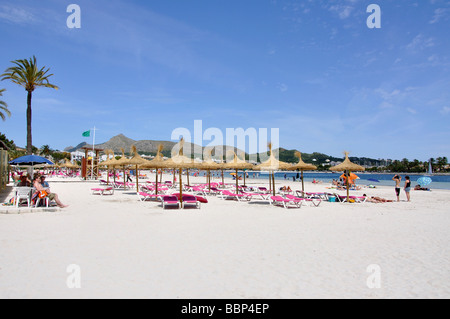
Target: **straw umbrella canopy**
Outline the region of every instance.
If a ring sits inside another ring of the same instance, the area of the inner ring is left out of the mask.
[[[219,164],[212,160],[212,153],[213,149],[210,149],[206,151],[206,160],[202,163],[199,166],[200,169],[205,170],[208,172],[207,179],[209,187],[209,190],[211,190],[211,170],[220,170],[223,166],[223,164]]]
[[[139,173],[138,166],[147,164],[151,161],[149,161],[143,158],[138,154],[137,149],[135,145],[134,144],[131,148],[132,153],[134,153],[133,157],[127,160],[127,164],[130,165],[134,165],[136,169],[136,191],[139,192]]]
[[[253,164],[249,163],[244,160],[240,159],[234,151],[230,151],[230,154],[233,154],[234,156],[233,160],[230,162],[225,163],[227,164],[223,164],[223,168],[226,169],[234,169],[236,172],[236,193],[238,193],[238,170],[251,169],[253,168]]]
[[[60,167],[70,168],[71,169],[79,168],[79,166],[70,162],[68,159],[65,159],[65,163]]]
[[[303,174],[304,170],[315,170],[318,168],[314,165],[305,163],[302,159],[301,154],[300,152],[296,151],[295,154],[295,156],[299,158],[299,162],[295,165],[290,168],[289,170],[300,170],[301,172],[302,188],[303,193],[304,191],[304,185]]]
[[[159,144],[157,154],[155,158],[147,163],[141,165],[140,167],[144,169],[156,169],[156,196],[158,193],[158,169],[160,168],[164,168],[165,166],[165,162],[163,158],[162,152],[163,148],[163,144]]]
[[[269,159],[261,164],[255,167],[254,170],[267,171],[269,172],[269,177],[271,181],[271,187],[273,192],[273,196],[275,196],[275,179],[274,172],[278,170],[284,170],[288,169],[292,167],[292,165],[288,163],[280,161],[274,156],[272,149],[272,143],[269,143],[268,146],[270,153]]]
[[[122,167],[123,171],[124,189],[125,191],[126,187],[126,181],[125,172],[125,168],[128,164],[128,159],[125,157],[124,150],[125,149],[121,148],[122,153],[122,157],[118,160],[116,162],[115,166],[118,167]]]
[[[179,171],[180,196],[180,201],[182,204],[182,190],[183,186],[182,181],[182,170],[185,169],[194,168],[200,165],[194,162],[194,160],[183,155],[184,139],[185,138],[182,138],[179,143],[180,147],[178,154],[174,155],[169,159],[165,161],[162,167],[167,168],[178,169]]]
[[[112,168],[116,160],[114,157],[114,154],[112,150],[107,149],[107,150],[104,151],[107,156],[107,160],[100,163],[101,166],[105,166],[107,169],[107,183],[109,186],[109,169],[112,165]],[[113,156],[111,159],[110,156],[113,155]]]
[[[108,160],[103,162],[102,165],[104,165],[108,167],[108,168],[111,167],[113,168],[113,174],[114,178],[113,179],[115,183],[116,176],[115,171],[115,167],[120,165],[117,163],[120,161],[115,158],[113,150],[108,150],[104,152],[107,153],[108,157],[110,156],[108,155],[112,155],[112,158]],[[107,182],[109,185],[109,173],[108,171],[107,178]],[[123,157],[124,157],[123,153],[123,149],[122,152]]]
[[[348,156],[350,152],[344,152],[346,158],[345,158],[344,162],[336,166],[329,168],[329,170],[334,171],[345,171],[346,175],[346,179],[347,197],[347,203],[349,200],[349,191],[348,174],[352,171],[365,171],[365,168],[359,165],[355,164],[351,162]]]
[[[65,163],[62,165],[60,166],[71,170],[72,170],[72,174],[74,169],[78,169],[80,167],[77,165],[72,163],[67,159],[65,159]]]

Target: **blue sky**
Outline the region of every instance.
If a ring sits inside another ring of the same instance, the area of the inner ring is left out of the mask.
[[[134,139],[170,140],[172,131],[179,126],[193,130],[194,120],[203,120],[203,128],[280,128],[280,143],[282,147],[309,153],[316,151],[340,157],[345,149],[353,156],[400,159],[404,158],[425,160],[431,157],[450,156],[450,36],[450,0],[392,1],[335,0],[331,1],[247,0],[243,1],[193,0],[112,1],[2,0],[0,4],[0,26],[2,46],[0,53],[0,73],[10,66],[10,61],[36,55],[39,65],[50,67],[53,74],[52,82],[60,87],[58,91],[42,88],[35,91],[33,97],[33,144],[39,147],[46,143],[56,149],[92,140],[81,137],[82,132],[94,126],[98,127],[97,142],[103,142],[120,133]],[[26,91],[4,80],[0,86],[7,89],[3,96],[13,115],[0,125],[0,130],[22,147],[26,145]],[[382,11],[382,29],[368,29],[366,7],[372,3],[378,4]],[[81,29],[68,29],[66,7],[74,2],[81,7]]]

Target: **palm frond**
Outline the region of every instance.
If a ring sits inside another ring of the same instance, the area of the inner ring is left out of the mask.
[[[28,60],[24,59],[16,60],[11,62],[15,66],[10,67],[0,76],[1,80],[8,80],[23,87],[28,91],[32,92],[37,87],[44,87],[56,89],[59,89],[59,87],[49,82],[49,78],[54,75],[47,73],[51,70],[45,67],[38,69],[35,55],[33,57]]]

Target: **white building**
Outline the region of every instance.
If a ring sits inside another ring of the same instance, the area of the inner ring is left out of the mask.
[[[85,156],[85,152],[75,151],[76,152],[71,152],[71,162],[78,161],[82,161],[82,160]],[[91,157],[95,155],[95,153],[91,151],[88,151],[88,156]],[[106,156],[106,155],[104,155],[105,158],[101,160],[106,160]],[[102,157],[100,158],[103,158],[103,155]]]

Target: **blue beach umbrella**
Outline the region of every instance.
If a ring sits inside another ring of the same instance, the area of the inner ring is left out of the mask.
[[[49,160],[43,157],[35,155],[27,155],[15,159],[9,162],[10,165],[24,166],[28,166],[32,167],[38,165],[47,164],[51,165],[55,164],[53,163]]]
[[[429,177],[420,177],[417,181],[417,183],[421,186],[426,186],[432,183],[432,179]]]
[[[35,165],[40,167],[46,164],[53,165],[55,164],[51,162],[51,161],[43,157],[35,155],[27,155],[15,159],[9,162],[10,165],[14,165],[24,167],[31,167],[31,172],[29,173],[33,174],[34,169]]]
[[[33,166],[37,165],[46,164],[53,165],[53,163],[44,157],[39,156],[35,155],[24,155],[26,156],[19,157],[9,162],[10,165],[27,166]]]

